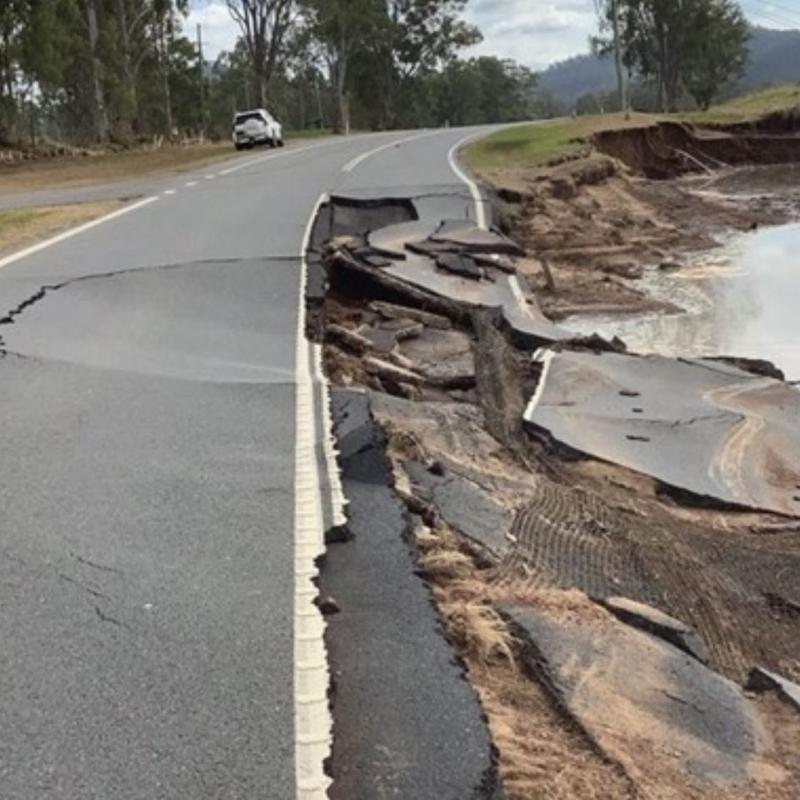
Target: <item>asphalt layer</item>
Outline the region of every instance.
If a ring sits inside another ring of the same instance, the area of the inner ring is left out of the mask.
[[[106,798],[289,798],[294,797],[292,651],[295,348],[302,234],[319,193],[357,185],[373,187],[397,169],[420,183],[457,184],[445,155],[468,131],[449,130],[374,154],[343,173],[348,162],[405,133],[327,142],[303,151],[236,161],[243,167],[225,175],[222,165],[164,180],[158,200],[0,268],[0,438],[5,456],[0,462],[0,641],[0,796],[5,800]],[[402,647],[397,655],[413,671],[416,651]]]
[[[389,485],[383,435],[372,419],[366,393],[341,390],[333,392],[334,417],[341,453],[344,488],[348,498],[351,541],[330,546],[321,580],[322,597],[332,596],[341,612],[329,618],[328,644],[333,670],[334,747],[331,768],[334,779],[331,800],[372,800],[389,797],[446,800],[474,800],[499,797],[491,743],[478,701],[444,638],[427,588],[415,573],[415,562],[409,538],[409,521]]]

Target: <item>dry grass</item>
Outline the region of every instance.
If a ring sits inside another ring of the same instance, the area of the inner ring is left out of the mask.
[[[562,715],[544,689],[524,671],[517,653],[518,645],[503,618],[490,603],[494,600],[522,600],[554,603],[553,598],[514,597],[506,590],[496,589],[487,581],[488,573],[480,571],[457,536],[444,526],[433,530],[423,526],[415,531],[421,566],[432,586],[448,636],[467,667],[470,681],[478,694],[499,753],[499,772],[507,800],[624,800],[636,796],[634,788],[618,766],[608,763],[593,750],[580,730]],[[582,601],[570,595],[562,601],[569,611]]]
[[[0,212],[0,254],[7,254],[23,248],[47,237],[89,221],[121,207],[122,203],[118,201],[109,202],[10,210]]]
[[[181,172],[236,155],[230,142],[167,147],[153,150],[141,149],[103,155],[46,160],[0,166],[0,193],[20,193],[41,190],[50,190],[105,183],[146,176],[158,172]]]

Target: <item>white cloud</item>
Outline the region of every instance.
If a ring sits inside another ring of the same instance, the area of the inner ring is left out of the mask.
[[[202,27],[205,58],[210,61],[214,61],[222,50],[232,50],[239,34],[239,28],[231,17],[224,0],[195,0],[192,4],[192,8],[183,25],[185,34],[194,40],[196,36],[196,27],[199,23]]]
[[[466,13],[467,19],[481,29],[485,41],[471,50],[470,55],[492,55],[511,58],[535,69],[540,69],[556,61],[588,50],[588,37],[596,31],[597,19],[593,0],[562,0],[547,2],[540,0],[471,0]]]
[[[535,69],[541,69],[556,61],[588,51],[588,38],[598,30],[594,0],[470,0],[465,17],[480,28],[484,36],[484,42],[469,51],[467,55],[494,55],[515,60]],[[226,7],[225,0],[194,0],[185,28],[187,35],[194,37],[196,23],[203,24],[206,57],[212,60],[223,50],[232,50],[239,32]],[[775,7],[769,0],[744,0],[743,7],[753,22],[768,27],[800,27],[800,9],[790,11],[798,0],[780,0]]]

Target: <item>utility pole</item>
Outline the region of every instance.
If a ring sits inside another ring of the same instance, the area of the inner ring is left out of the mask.
[[[627,77],[622,58],[622,51],[619,6],[620,0],[610,0],[614,46],[615,63],[617,75],[619,100],[620,100],[620,109],[624,112],[626,119],[630,117],[627,87]]]
[[[202,35],[202,26],[198,22],[197,27],[198,68],[200,109],[201,119],[201,136],[205,140],[206,132],[205,92],[204,89],[204,65]]]

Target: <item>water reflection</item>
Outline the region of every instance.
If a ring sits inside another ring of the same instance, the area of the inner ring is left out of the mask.
[[[658,298],[669,300],[686,309],[688,313],[620,318],[598,317],[569,320],[564,324],[581,333],[598,332],[606,336],[619,335],[633,351],[688,356],[727,355],[768,359],[779,366],[790,380],[800,380],[800,224],[791,224],[735,236],[705,259],[680,272],[667,274],[654,270],[644,279],[648,291]]]

